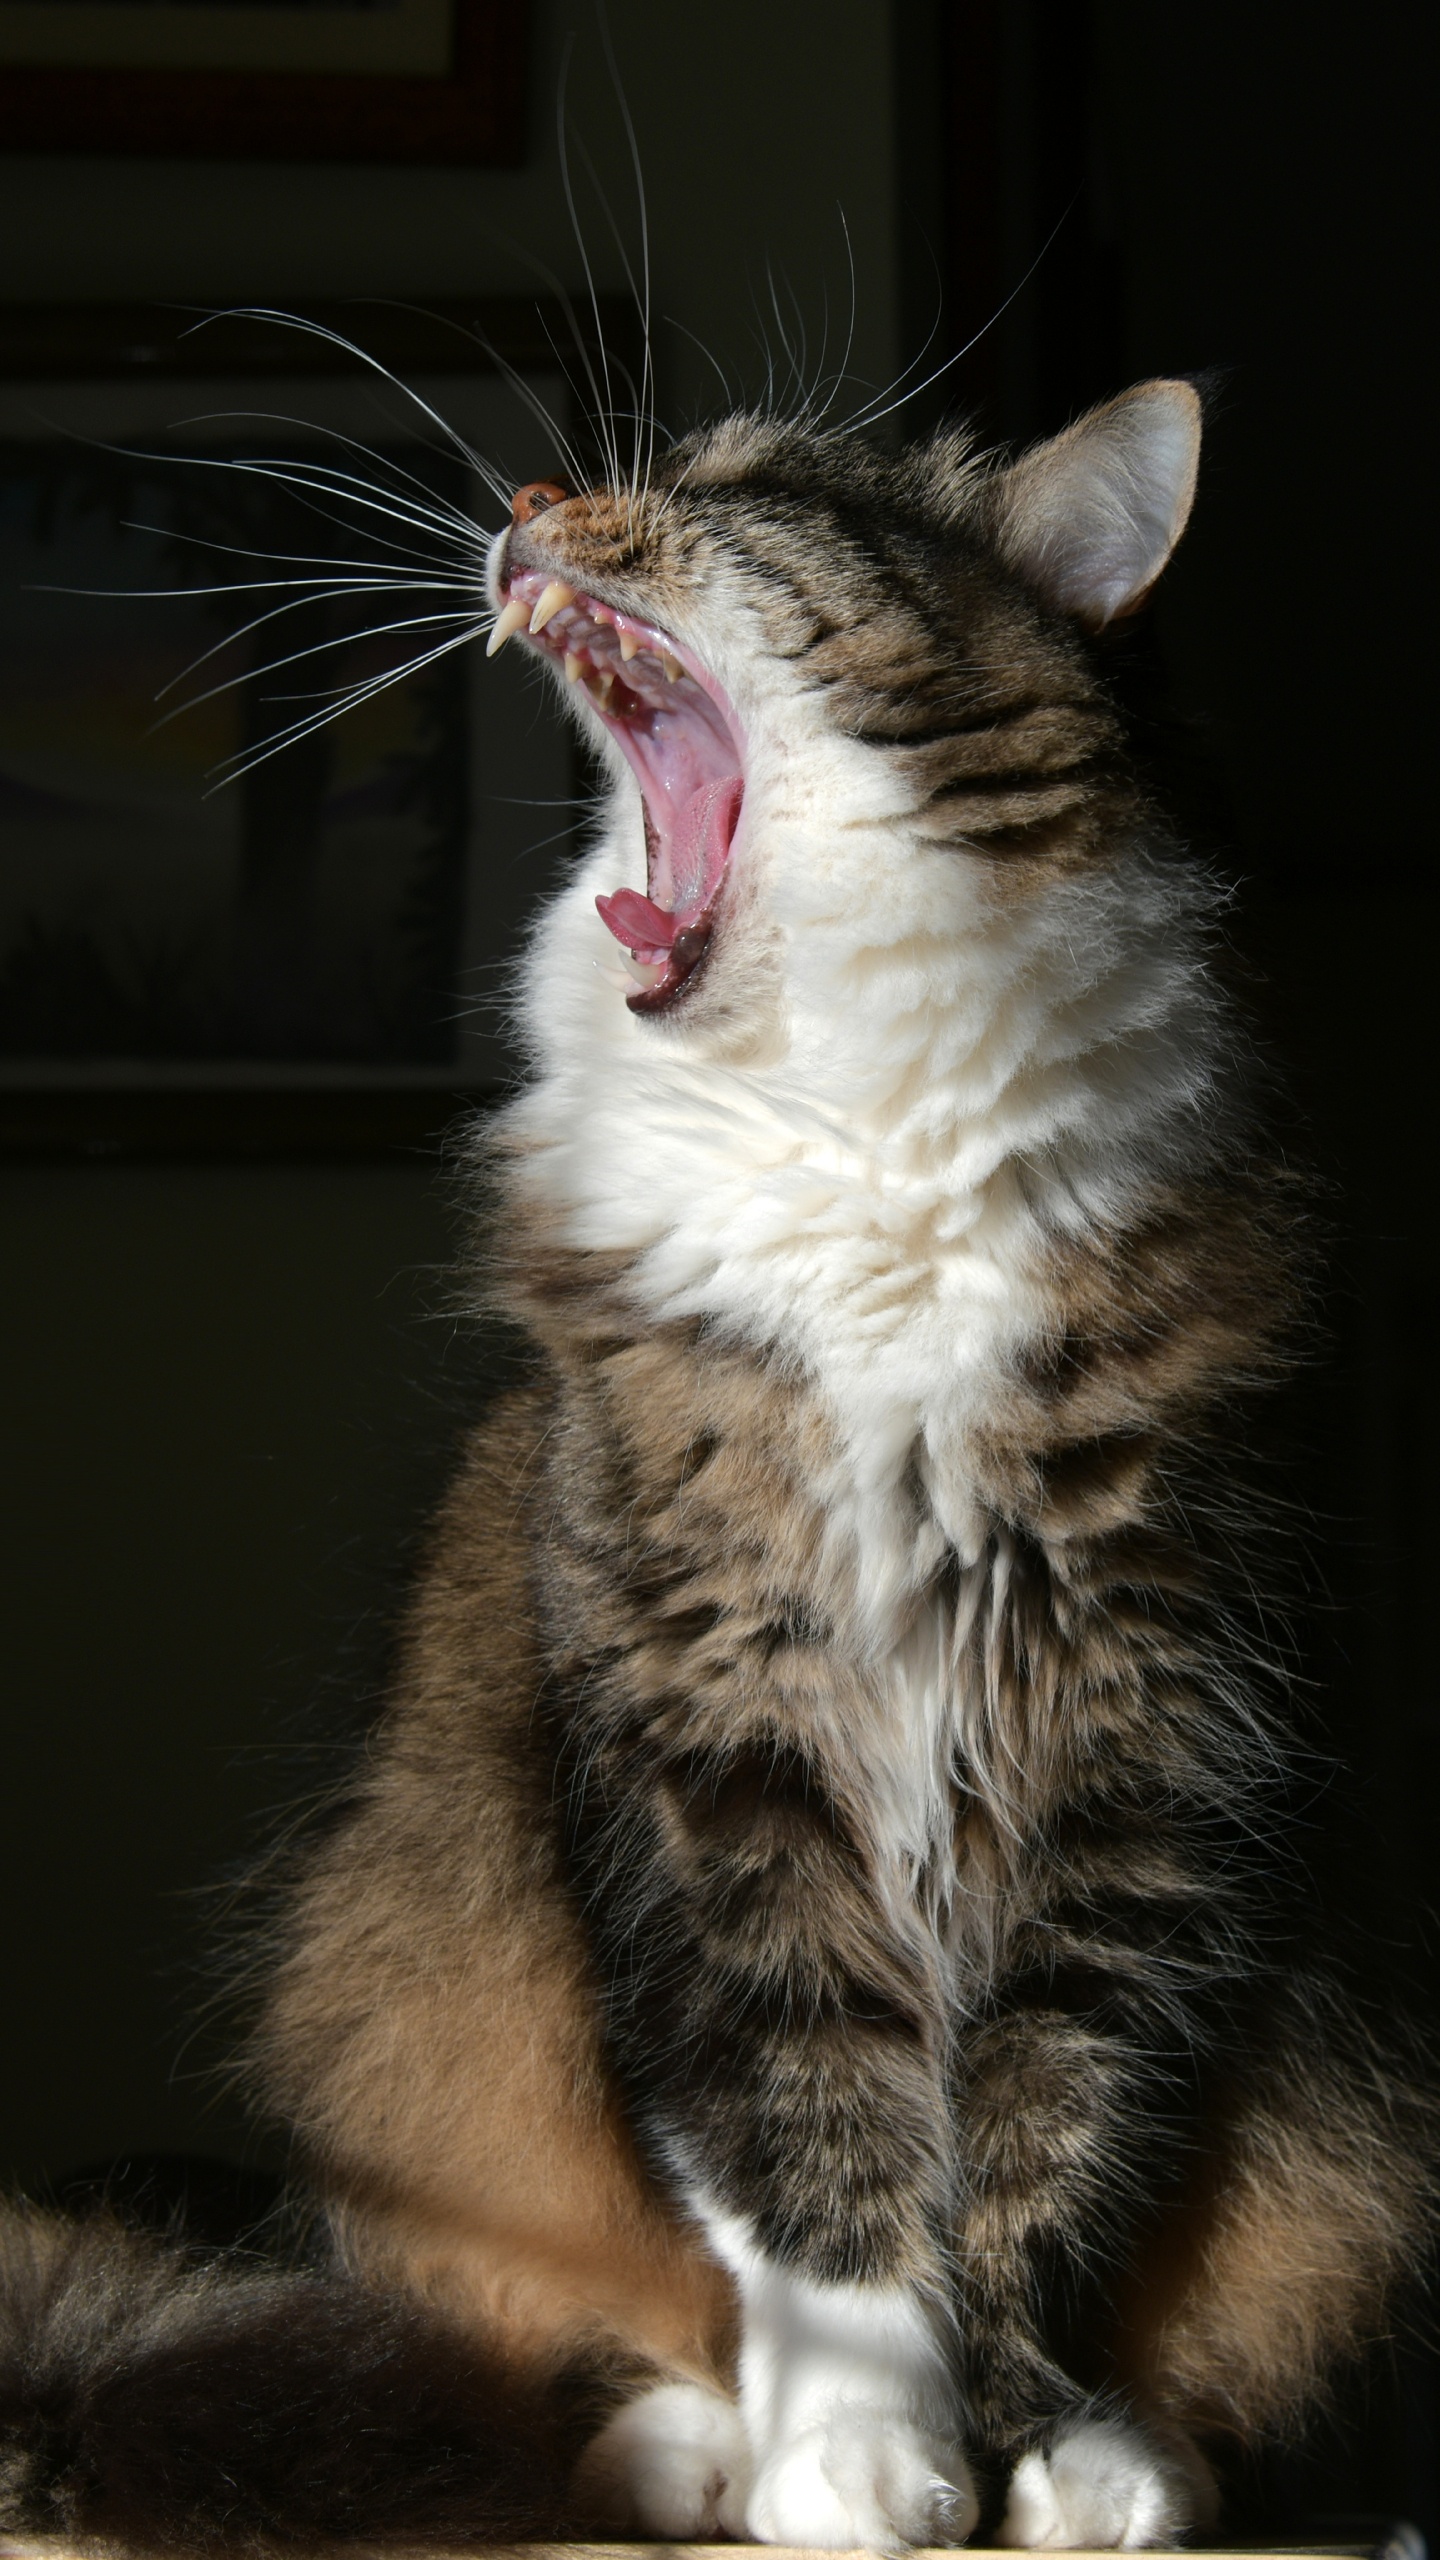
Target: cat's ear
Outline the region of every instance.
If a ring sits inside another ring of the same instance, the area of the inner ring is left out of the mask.
[[[1182,380],[1153,380],[1096,409],[1053,440],[1020,457],[997,481],[1000,545],[1005,558],[1048,603],[1096,629],[1138,608],[1165,566],[1186,525],[1194,494],[1200,442],[1201,402],[1193,386]]]

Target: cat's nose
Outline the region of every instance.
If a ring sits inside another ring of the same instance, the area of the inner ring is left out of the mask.
[[[564,502],[571,493],[558,481],[550,480],[526,484],[515,492],[512,502],[512,521],[517,527],[526,524],[550,507]]]

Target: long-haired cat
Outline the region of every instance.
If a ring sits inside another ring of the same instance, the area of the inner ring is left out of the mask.
[[[495,636],[544,657],[611,778],[593,847],[535,929],[523,985],[531,1079],[487,1138],[491,1288],[530,1336],[531,1372],[481,1428],[437,1528],[386,1726],[295,1892],[257,2053],[259,2090],[295,2127],[324,2216],[324,2258],[286,2270],[200,2264],[106,2224],[10,2219],[0,2518],[112,2541],[501,2537],[565,2527],[836,2546],[1000,2540],[1044,2548],[1167,2545],[1213,2512],[1206,2441],[1290,2427],[1342,2355],[1375,2334],[1429,2220],[1429,2107],[1287,1945],[1271,1797],[1279,1743],[1254,1693],[1232,1486],[1242,1396],[1270,1370],[1291,1311],[1289,1197],[1255,1147],[1237,1036],[1211,967],[1213,892],[1168,838],[1139,780],[1098,635],[1141,604],[1184,527],[1196,474],[1200,403],[1185,383],[1149,382],[1010,465],[950,434],[893,458],[843,436],[741,415],[680,445],[634,483],[523,489],[488,564]]]

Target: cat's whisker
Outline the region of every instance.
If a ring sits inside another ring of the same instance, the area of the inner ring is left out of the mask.
[[[384,544],[399,556],[390,560],[355,559],[340,553],[298,554],[253,544],[231,543],[166,526],[124,519],[124,529],[142,532],[163,539],[183,542],[187,548],[217,551],[223,555],[252,560],[273,560],[285,566],[308,566],[322,573],[346,570],[378,577],[403,577],[426,567],[461,575],[462,563],[447,554],[433,562],[417,561],[396,545]]]
[[[574,50],[573,30],[565,44],[557,87],[557,139],[562,185],[572,231],[580,258],[595,327],[597,351],[604,385],[604,393],[587,356],[585,365],[592,384],[596,407],[596,424],[604,446],[610,485],[617,488],[621,479],[618,454],[611,415],[611,382],[597,287],[576,204],[569,160],[567,100],[569,76]]]
[[[38,581],[26,582],[26,592],[118,599],[147,600],[214,597],[229,594],[271,592],[290,586],[308,594],[314,591],[315,580],[262,578],[253,580],[161,587],[89,587]],[[432,582],[410,580],[397,570],[382,577],[357,577],[336,582],[332,592],[382,592],[393,586],[403,588]],[[167,539],[185,539],[167,531]],[[463,582],[452,582],[458,592]],[[124,528],[149,531],[157,528]],[[446,582],[436,581],[437,589]]]
[[[298,722],[253,752],[240,751],[217,762],[205,796],[212,796],[302,738],[331,723],[366,700],[470,642],[483,626],[478,623],[447,638],[434,649],[417,655],[400,667],[355,686],[345,698],[328,711]]]
[[[402,525],[431,540],[443,537],[453,543],[459,535],[473,543],[477,556],[482,538],[479,528],[465,523],[457,527],[426,517],[407,504],[396,504],[394,495],[381,485],[304,460],[297,465],[278,456],[246,459],[215,466],[284,485],[293,492],[322,495]],[[314,510],[327,520],[343,525],[345,519],[327,515],[325,509]],[[442,556],[454,559],[453,551]]]
[[[361,455],[387,478],[357,484],[385,490],[403,500],[407,499],[439,527],[461,532],[474,532],[473,519],[394,457],[333,426],[316,427],[313,421],[281,412],[233,410],[197,414],[175,422],[176,430],[192,426],[248,420],[264,425],[295,428],[308,437],[320,436],[351,454]],[[481,475],[498,499],[506,496],[499,478],[483,465]],[[311,468],[330,471],[334,466],[312,460]],[[454,466],[452,456],[438,453],[438,457]],[[421,449],[439,453],[436,447],[422,444]],[[395,481],[404,485],[392,490]]]
[[[645,333],[645,360],[648,361],[648,322],[645,305],[619,225],[584,139],[577,138],[575,146],[606,219],[620,257],[625,276]],[[635,420],[636,429],[630,479],[624,484],[628,498],[632,496],[639,477],[640,449],[640,417],[644,394],[644,374],[640,386],[635,383],[627,366],[617,362],[617,366],[630,391],[634,406],[628,414]],[[612,428],[617,426],[621,414],[616,408],[612,392],[608,406]],[[618,487],[618,437],[611,437]]]
[[[846,251],[849,281],[850,309],[844,353],[828,394],[822,405],[814,412],[812,423],[817,431],[822,426],[848,376],[858,317],[858,293],[853,244],[842,204],[837,210]],[[817,380],[816,397],[821,386]]]
[[[737,406],[736,396],[728,377],[712,349],[693,329],[670,314],[664,314],[664,324],[689,340],[713,368],[720,383],[726,409]]]
[[[642,334],[642,378],[637,403],[636,431],[631,479],[627,491],[627,501],[633,504],[636,487],[642,512],[648,497],[653,468],[656,435],[652,329],[652,280],[647,197],[640,153],[631,110],[614,51],[608,20],[602,10],[600,17],[601,40],[613,91],[620,111],[630,157],[640,232],[641,286],[637,289],[629,257],[621,240],[621,254],[636,303]],[[642,445],[644,458],[643,480],[641,471]]]
[[[882,407],[876,408],[873,400],[841,424],[836,434],[850,434],[869,429],[930,387],[963,360],[1001,320],[1033,278],[1078,200],[1072,195],[1020,280],[978,330],[929,374]],[[919,363],[935,336],[939,323],[938,317],[919,356],[897,377],[897,384]]]
[[[160,702],[210,662],[283,614],[302,609],[306,605],[348,600],[356,591],[348,587],[334,590],[315,590],[289,599],[267,612],[229,630],[157,690],[153,700]],[[323,646],[339,645],[352,635],[336,633]],[[247,670],[231,681],[244,682]],[[192,707],[189,700],[178,708]],[[208,694],[195,699],[209,699]],[[466,609],[473,614],[473,605]]]
[[[242,305],[204,315],[194,326],[196,331],[219,320],[236,317],[261,320],[313,336],[355,358],[358,363],[388,383],[428,419],[437,430],[444,444],[454,451],[483,479],[487,474],[487,466],[456,428],[378,358],[336,330],[312,319],[270,307]]]
[[[258,667],[248,666],[170,708],[153,725],[151,735],[180,716],[221,695],[236,690],[309,657],[351,647],[363,640],[462,622],[474,629],[473,607],[388,620],[358,630],[334,633],[270,660]],[[157,702],[222,649],[261,626],[270,617],[259,617],[242,632],[232,634],[156,693]],[[383,680],[398,682],[401,670]]]
[[[596,502],[589,486],[592,476],[572,439],[567,436],[525,376],[500,354],[483,332],[467,332],[481,345],[551,438],[558,456],[565,463],[578,493],[585,496],[593,516]],[[589,358],[589,346],[569,292],[555,270],[536,254],[507,239],[504,246],[538,278],[561,310],[586,376],[590,403],[598,405],[599,393]],[[545,335],[555,353],[557,365],[572,395],[583,407],[584,401],[566,357],[556,345],[547,320],[540,314]]]

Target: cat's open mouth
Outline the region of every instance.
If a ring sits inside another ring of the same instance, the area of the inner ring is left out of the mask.
[[[644,799],[647,893],[627,887],[595,901],[603,922],[632,955],[632,984],[626,999],[634,1012],[663,1011],[691,981],[708,950],[720,891],[744,796],[743,763],[738,725],[715,684],[668,635],[541,573],[521,571],[506,582],[504,603],[489,644],[490,654],[519,631],[563,665],[568,679],[585,687],[589,700],[635,770]]]

